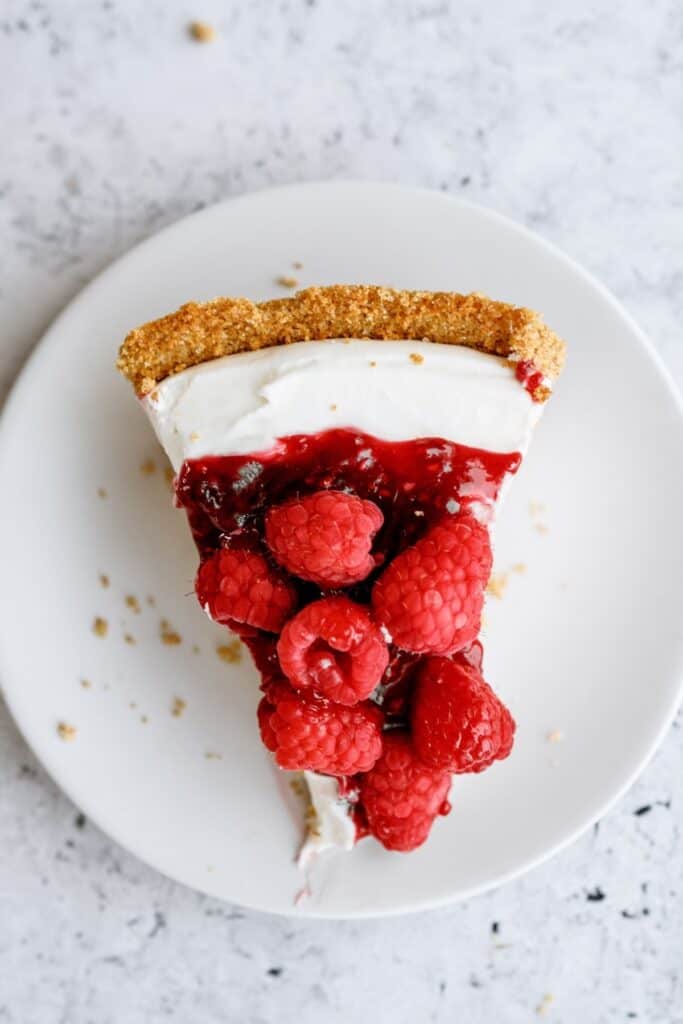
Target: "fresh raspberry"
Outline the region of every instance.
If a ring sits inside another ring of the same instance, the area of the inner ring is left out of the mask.
[[[323,588],[347,587],[362,580],[375,568],[375,561],[370,553],[373,537],[383,523],[382,511],[373,503],[340,491],[322,490],[304,497],[292,499],[268,510],[265,519],[265,538],[273,556],[291,574],[314,583]]]
[[[465,512],[444,521],[431,529],[417,543],[401,552],[388,566],[373,587],[372,602],[378,622],[387,629],[394,643],[402,649],[419,653],[450,654],[470,644],[479,632],[485,585],[490,574],[492,559],[487,528]]]
[[[453,661],[443,658],[433,657],[427,659],[419,671],[414,691],[411,721],[414,747],[418,755],[425,763],[454,773],[479,772],[490,766],[495,760],[506,758],[511,753],[515,724],[508,710],[497,697],[477,669],[459,660]]]
[[[309,690],[345,706],[350,706],[368,697],[380,681],[388,662],[388,649],[380,631],[364,608],[345,597],[328,597],[308,605],[286,624],[279,638],[277,649],[282,670],[296,690]]]
[[[263,555],[252,549],[226,548],[217,551],[201,565],[197,575],[195,589],[200,603],[214,621],[225,624],[241,623],[271,632],[278,632],[295,608],[297,597],[294,587],[275,569],[269,564]]]
[[[452,779],[449,773],[429,766],[418,760],[407,732],[399,729],[385,732],[382,755],[371,770],[359,780],[360,801],[365,812],[371,833],[389,850],[408,851],[419,846],[426,840],[434,820],[439,814],[447,814],[450,809],[447,798]]]
[[[344,776],[368,771],[376,762],[382,752],[382,713],[373,703],[359,704],[352,708],[339,706],[327,700],[298,693],[283,680],[269,685],[258,709],[258,717],[262,740],[281,768],[292,770],[310,770],[327,774]]]

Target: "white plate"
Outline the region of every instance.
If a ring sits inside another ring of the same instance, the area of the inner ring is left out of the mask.
[[[6,409],[0,441],[1,680],[20,729],[51,774],[87,815],[124,846],[169,876],[220,898],[279,913],[357,916],[412,910],[462,898],[523,872],[576,836],[630,785],[664,733],[678,702],[683,671],[680,601],[683,549],[678,536],[683,495],[683,419],[673,388],[636,326],[604,290],[564,256],[522,228],[498,216],[438,194],[386,185],[339,183],[290,187],[244,197],[195,214],[138,247],[96,279],[59,317],[26,367]],[[497,569],[525,562],[527,573],[512,575],[505,597],[489,606],[486,667],[489,677],[513,710],[520,727],[513,757],[481,776],[455,780],[452,815],[438,823],[428,844],[413,855],[388,854],[372,841],[318,863],[309,900],[293,905],[301,880],[293,864],[300,828],[285,801],[255,731],[256,676],[248,664],[226,665],[214,652],[224,635],[207,621],[190,594],[196,559],[183,514],[173,509],[150,428],[112,363],[126,329],[187,301],[234,293],[258,299],[283,292],[274,279],[293,272],[303,283],[373,282],[409,288],[475,290],[539,309],[570,345],[570,360],[498,524]],[[163,645],[158,636],[163,616],[183,635],[180,646]],[[61,720],[78,727],[73,743],[60,741],[55,728]],[[106,639],[90,631],[95,614],[110,623]],[[147,477],[139,468],[148,456],[157,460],[157,472]],[[170,714],[175,696],[188,702],[181,717]],[[140,599],[140,615],[124,605],[128,593]],[[101,571],[111,578],[108,590],[98,583]],[[562,730],[562,742],[547,741],[553,730]],[[546,506],[531,516],[529,502]]]

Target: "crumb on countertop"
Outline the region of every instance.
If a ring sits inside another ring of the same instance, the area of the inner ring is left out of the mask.
[[[204,755],[205,759],[210,760],[222,760],[223,756],[222,754],[214,751],[206,751]]]
[[[293,289],[297,287],[299,283],[297,278],[289,275],[281,275],[276,279],[276,283],[282,287],[290,289]]]
[[[552,743],[558,743],[564,741],[564,736],[563,732],[559,729],[555,729],[550,731],[546,734],[546,738],[547,742]]]
[[[99,576],[99,581],[101,586],[106,589],[110,586],[110,579],[108,575],[102,572]]]
[[[153,475],[156,470],[156,464],[152,458],[147,458],[141,463],[140,467],[140,471],[143,475],[148,476]]]
[[[108,493],[106,489],[103,487],[98,487],[97,492],[98,497],[102,499],[106,499],[108,497]]]
[[[135,645],[136,641],[135,637],[127,631],[124,635],[124,642],[129,645]]]
[[[108,630],[108,624],[107,620],[99,616],[96,616],[92,625],[92,630],[95,635],[99,637],[106,637]]]
[[[214,41],[217,33],[213,26],[203,21],[195,20],[189,24],[188,29],[190,35],[196,42],[207,43]]]
[[[420,364],[424,363],[424,356],[419,353],[410,353],[409,359],[416,365],[420,365]]]
[[[553,995],[546,993],[541,1000],[537,1006],[535,1011],[537,1015],[542,1016],[546,1014],[550,1007],[554,999]]]
[[[60,738],[61,739],[66,742],[71,742],[76,738],[77,732],[77,727],[62,721],[60,721],[57,726],[57,732]]]
[[[140,604],[137,598],[133,595],[127,595],[125,598],[125,602],[126,606],[130,609],[136,614],[140,614],[141,610]]]
[[[93,686],[90,680],[83,678],[80,680],[80,684],[83,689],[89,689]]]

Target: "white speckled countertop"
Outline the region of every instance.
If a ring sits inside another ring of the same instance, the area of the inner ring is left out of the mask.
[[[597,5],[574,0],[459,0],[205,0],[199,5],[123,0],[6,0],[0,12],[0,304],[0,398],[54,314],[100,269],[138,240],[200,206],[272,183],[337,177],[382,178],[431,186],[484,203],[527,224],[577,258],[609,286],[649,333],[679,383],[683,383],[683,269],[683,6],[674,0]],[[0,1021],[9,1024],[152,1024],[163,1020],[233,1024],[433,1021],[481,1024],[533,1021],[683,1023],[683,790],[681,718],[638,784],[599,825],[568,850],[521,881],[452,909],[385,922],[305,923],[242,912],[173,885],[122,851],[81,817],[41,770],[0,706]],[[214,24],[218,38],[206,46],[189,39],[185,25],[193,16]]]

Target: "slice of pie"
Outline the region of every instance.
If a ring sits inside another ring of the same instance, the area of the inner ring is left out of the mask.
[[[208,616],[237,633],[250,650],[263,682],[257,721],[263,742],[280,768],[305,773],[314,812],[305,855],[333,846],[348,848],[368,833],[390,850],[411,850],[424,842],[437,815],[446,813],[453,774],[482,771],[512,751],[515,721],[482,676],[481,611],[492,562],[490,528],[500,494],[517,469],[564,359],[564,344],[534,312],[475,295],[398,291],[366,285],[309,288],[291,298],[258,304],[229,298],[194,304],[130,332],[121,349],[118,367],[131,381],[177,474],[176,501],[185,510],[200,555],[195,592]]]

